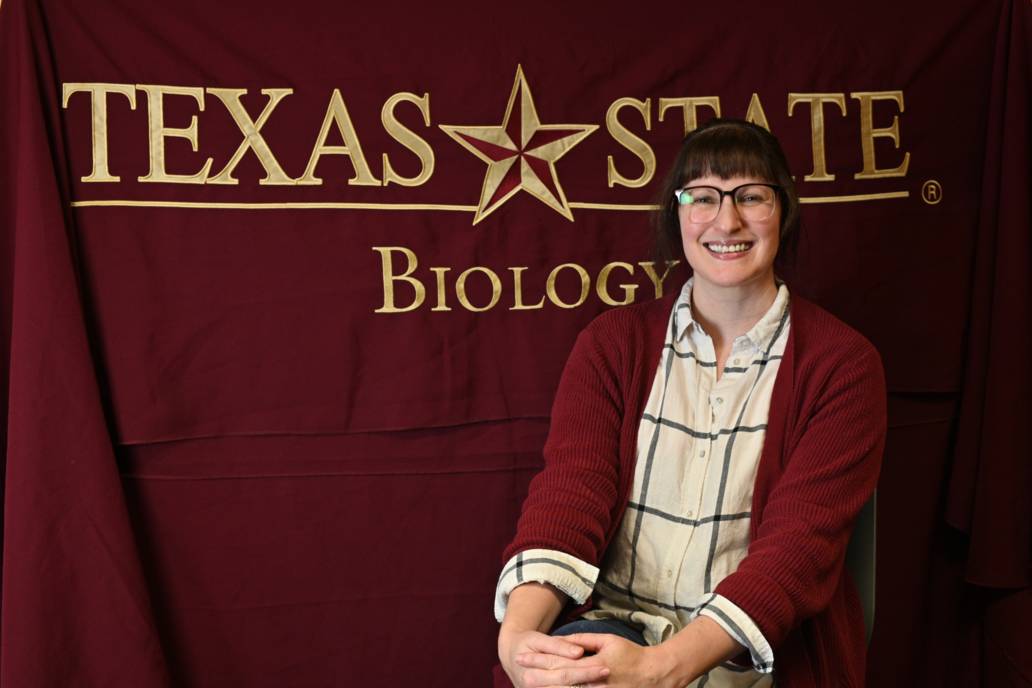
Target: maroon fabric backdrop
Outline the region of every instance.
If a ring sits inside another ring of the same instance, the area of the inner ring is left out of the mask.
[[[551,398],[568,349],[580,328],[603,309],[678,286],[684,274],[649,262],[648,208],[685,129],[715,113],[759,119],[783,140],[807,206],[790,284],[865,333],[883,353],[890,389],[890,432],[879,496],[877,620],[869,660],[871,686],[1027,683],[1032,466],[1029,460],[1030,202],[1029,86],[1032,6],[1026,1],[795,3],[790,11],[755,1],[726,9],[675,2],[636,13],[617,3],[422,6],[179,2],[162,8],[112,0],[88,3],[6,0],[0,10],[0,255],[5,460],[0,683],[13,686],[165,686],[486,685],[494,654],[493,586],[529,478],[539,466]]]

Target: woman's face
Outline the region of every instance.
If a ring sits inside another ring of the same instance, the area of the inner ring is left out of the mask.
[[[775,192],[773,213],[763,220],[747,219],[752,213],[740,211],[730,197],[720,197],[718,212],[713,219],[702,222],[691,221],[693,204],[681,204],[678,210],[683,247],[686,259],[693,269],[696,285],[710,287],[765,287],[774,281],[773,263],[778,249],[781,208]],[[683,187],[710,186],[726,192],[749,183],[769,183],[762,179],[738,176],[727,179],[714,176],[705,176],[688,181]]]

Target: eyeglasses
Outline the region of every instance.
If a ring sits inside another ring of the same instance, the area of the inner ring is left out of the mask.
[[[710,222],[717,217],[724,197],[729,195],[737,211],[742,218],[749,221],[762,221],[770,218],[774,213],[779,186],[771,184],[748,183],[726,191],[710,186],[695,186],[682,188],[674,192],[674,196],[679,206],[688,206],[690,221],[696,223]]]

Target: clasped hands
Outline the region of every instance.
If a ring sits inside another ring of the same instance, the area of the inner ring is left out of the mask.
[[[674,674],[675,664],[664,646],[644,647],[614,635],[585,633],[556,637],[533,631],[523,631],[510,638],[506,649],[501,653],[503,666],[516,688],[568,688],[572,686],[587,688],[676,688]]]

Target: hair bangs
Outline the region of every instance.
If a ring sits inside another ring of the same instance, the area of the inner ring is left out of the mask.
[[[715,176],[725,180],[735,177],[753,177],[776,184],[778,177],[767,156],[763,155],[762,143],[754,132],[739,126],[718,125],[700,133],[686,158],[682,173],[681,184],[706,176]]]

